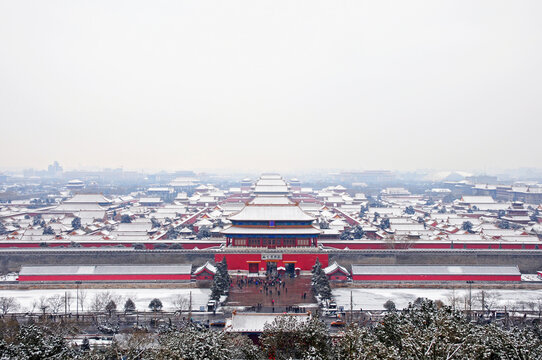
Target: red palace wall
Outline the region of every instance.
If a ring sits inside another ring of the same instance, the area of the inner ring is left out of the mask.
[[[187,281],[191,280],[191,274],[158,274],[124,275],[120,274],[118,275],[35,275],[19,276],[17,281],[132,281],[167,280]]]
[[[346,281],[348,280],[348,276],[345,274],[339,271],[337,271],[333,273],[327,275],[328,279],[332,281]]]
[[[204,270],[197,274],[194,274],[194,278],[197,280],[211,280],[214,278],[214,274]]]
[[[353,280],[356,281],[465,281],[469,280],[476,281],[521,281],[521,275],[447,275],[378,275],[353,275]]]
[[[241,254],[235,253],[237,254],[215,254],[215,263],[222,261],[223,257],[225,257],[228,265],[228,270],[242,270],[249,271],[249,263],[259,262],[259,271],[265,271],[267,261],[261,259],[261,254],[257,253],[249,253]],[[282,260],[276,260],[277,267],[285,267],[286,263],[295,263],[295,267],[305,271],[311,270],[317,259],[319,260],[323,267],[327,267],[329,265],[328,254],[298,254],[284,253],[282,256]]]

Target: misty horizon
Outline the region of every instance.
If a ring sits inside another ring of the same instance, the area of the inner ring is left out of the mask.
[[[320,169],[413,171],[417,169],[458,170],[491,174],[502,169],[535,168],[539,166],[542,105],[539,100],[542,56],[541,3],[536,1],[504,2],[411,1],[388,4],[377,2],[286,2],[258,3],[247,1],[223,2],[129,2],[6,2],[0,2],[0,130],[3,135],[1,169],[45,168],[55,159],[66,169],[110,168],[166,170],[189,169],[297,172],[316,171]]]

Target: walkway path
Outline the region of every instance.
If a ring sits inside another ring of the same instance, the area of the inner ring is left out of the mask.
[[[248,278],[239,276],[232,276],[233,283],[230,289],[227,306],[236,306],[255,307],[257,311],[272,312],[274,307],[276,312],[290,311],[294,311],[299,307],[310,307],[315,306],[316,302],[312,294],[310,285],[311,279],[305,276],[301,277],[281,279],[281,281],[276,281],[272,282],[263,278]]]

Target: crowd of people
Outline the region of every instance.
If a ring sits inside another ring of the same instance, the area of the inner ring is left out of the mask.
[[[280,300],[288,293],[288,286],[285,278],[276,272],[268,272],[264,278],[244,276],[238,276],[232,280],[232,286],[236,287],[241,291],[245,288],[255,288],[260,295],[261,293],[264,298],[264,303],[258,303],[253,307],[257,311],[261,311],[264,306],[270,306],[272,311],[275,312],[275,306],[285,305],[285,302]],[[288,306],[287,311],[294,311],[300,307],[295,306]],[[301,299],[307,299],[307,293],[305,292],[301,294]]]

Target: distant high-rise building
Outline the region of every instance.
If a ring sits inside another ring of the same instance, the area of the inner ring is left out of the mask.
[[[48,166],[48,170],[47,171],[49,176],[53,177],[57,177],[61,175],[63,171],[63,169],[58,162],[59,161],[54,161],[54,163]]]

